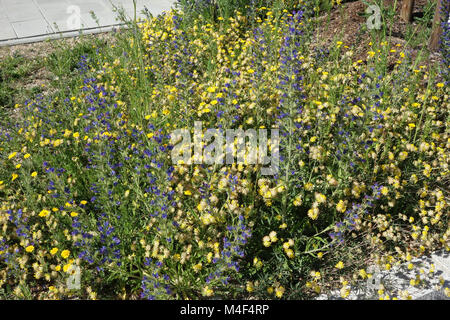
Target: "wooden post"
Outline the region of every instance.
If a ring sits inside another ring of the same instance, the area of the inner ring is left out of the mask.
[[[412,22],[412,16],[414,5],[415,0],[403,0],[400,14],[401,18],[407,23]]]
[[[433,22],[432,31],[429,42],[429,49],[430,51],[434,51],[438,50],[439,46],[439,41],[442,34],[442,28],[441,24],[444,20],[447,21],[448,17],[443,17],[444,12],[447,12],[447,16],[450,8],[450,2],[446,0],[437,0],[437,1]],[[448,3],[445,6],[444,1]],[[444,7],[447,6],[447,8]]]

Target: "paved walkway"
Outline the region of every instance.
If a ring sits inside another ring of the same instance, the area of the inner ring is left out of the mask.
[[[40,41],[50,38],[77,36],[81,29],[83,33],[91,33],[108,31],[121,23],[116,19],[117,15],[113,7],[122,7],[130,18],[134,16],[133,0],[0,0],[0,46],[10,45]],[[170,9],[176,0],[137,0],[137,10],[138,16],[145,16],[140,13],[146,7],[154,16]],[[91,11],[99,21],[92,17]]]

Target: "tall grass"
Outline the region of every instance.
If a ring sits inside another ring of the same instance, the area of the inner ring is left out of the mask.
[[[299,6],[294,12],[284,8],[254,7],[254,20],[234,9],[241,9],[245,2],[219,1],[210,16],[191,16],[186,1],[182,11],[174,10],[141,23],[131,22],[128,29],[115,33],[113,45],[81,47],[78,62],[58,54],[50,56],[49,63],[62,77],[69,72],[71,86],[62,85],[54,95],[32,99],[20,108],[20,117],[0,128],[0,226],[0,286],[14,297],[53,298],[79,297],[100,298],[195,299],[205,297],[240,298],[309,298],[332,287],[340,287],[342,296],[347,298],[351,285],[367,279],[366,267],[372,262],[385,269],[410,261],[415,256],[447,246],[449,235],[446,190],[448,183],[448,89],[437,76],[436,69],[411,62],[404,47],[391,46],[384,38],[373,43],[364,60],[353,58],[353,49],[338,41],[325,48],[314,47],[311,35],[313,29],[308,23],[315,13]],[[175,128],[193,130],[195,121],[202,121],[204,129],[250,129],[275,128],[280,130],[280,171],[273,176],[262,176],[260,164],[219,165],[171,163],[171,153],[175,143],[170,138]],[[81,268],[81,288],[72,290],[65,284],[75,265]],[[403,293],[381,290],[380,297],[409,297]],[[423,275],[413,285],[428,281]]]

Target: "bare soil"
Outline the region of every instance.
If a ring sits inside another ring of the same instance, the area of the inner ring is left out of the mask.
[[[9,56],[21,56],[27,61],[31,61],[36,62],[37,67],[29,76],[21,78],[17,83],[17,85],[25,89],[31,89],[37,87],[41,88],[41,93],[44,95],[48,94],[50,87],[50,81],[55,80],[55,76],[50,71],[44,62],[47,56],[61,48],[72,48],[79,42],[83,40],[79,37],[75,37],[73,38],[65,38],[32,43],[15,45],[11,46],[0,47],[0,61]],[[111,39],[110,33],[100,33],[96,34],[83,35],[84,38],[93,37],[107,40]]]

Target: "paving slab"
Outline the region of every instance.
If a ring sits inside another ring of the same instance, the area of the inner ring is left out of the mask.
[[[0,0],[0,4],[4,5],[2,6],[7,6],[19,4],[26,4],[30,2],[29,0]]]
[[[5,8],[7,18],[9,22],[20,22],[42,18],[43,18],[41,13],[39,9],[34,2],[29,3],[18,3],[11,5],[4,6]]]
[[[95,11],[93,12],[102,11],[109,11],[110,6],[108,5],[107,1],[101,0],[69,0],[70,4],[73,5],[78,6],[82,12],[86,12]]]
[[[116,16],[107,11],[96,11],[98,12],[94,12],[94,16],[90,13],[85,13],[81,14],[82,22],[83,23],[85,24],[85,28],[94,28],[99,27],[99,28],[118,24],[119,22],[120,21],[116,20]]]
[[[69,26],[68,19],[70,13],[66,10],[71,4],[67,1],[62,0],[57,3],[52,3],[51,0],[35,0],[37,5],[45,19],[55,32],[63,32],[71,30],[80,29],[81,25],[79,28]],[[81,16],[75,13],[74,14],[81,20]]]
[[[53,29],[47,22],[47,21],[42,18],[39,19],[34,19],[16,22],[12,22],[11,25],[16,33],[18,38],[23,38],[32,37],[36,35],[43,35],[55,33]]]
[[[4,6],[0,3],[0,20],[5,20],[7,19],[6,10]]]
[[[10,24],[6,22],[0,21],[0,41],[5,40],[13,39],[17,37],[17,36],[14,30]]]
[[[105,32],[124,23],[117,19],[118,13],[114,8],[123,8],[128,18],[134,18],[134,8],[132,0],[0,0],[0,46],[5,46],[65,37],[78,36],[80,32],[87,33]],[[146,17],[141,11],[146,7],[150,13],[155,16],[169,10],[173,7],[176,0],[137,0],[136,7],[138,17]],[[95,18],[91,17],[93,12]]]

